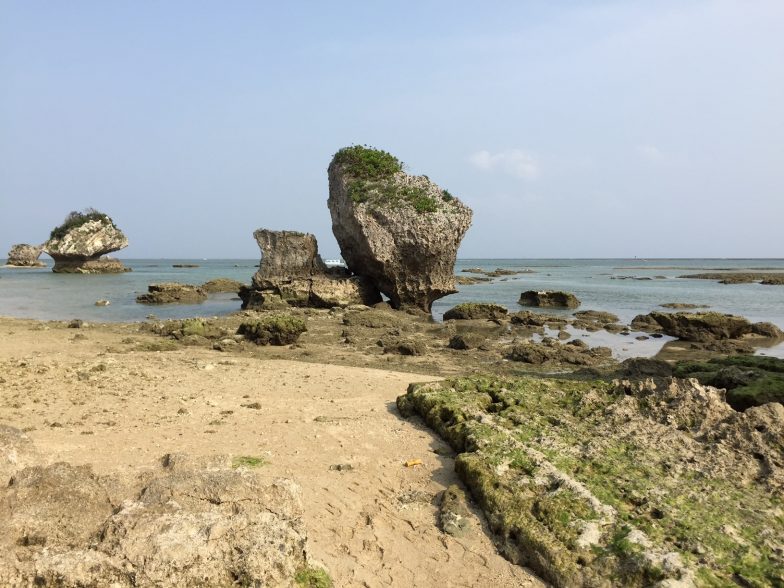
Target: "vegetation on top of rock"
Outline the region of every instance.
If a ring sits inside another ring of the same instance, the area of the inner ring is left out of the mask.
[[[285,314],[272,314],[255,321],[242,323],[236,332],[259,345],[287,345],[296,342],[301,334],[307,330],[305,322],[300,318]]]
[[[500,536],[501,552],[516,562],[530,567],[556,586],[649,586],[665,580],[712,586],[740,584],[750,586],[779,585],[784,577],[784,559],[776,541],[784,532],[784,519],[774,514],[781,511],[781,436],[784,411],[776,403],[738,414],[723,402],[719,391],[684,380],[671,380],[659,387],[648,382],[615,386],[609,383],[551,379],[474,377],[410,386],[407,394],[398,398],[397,405],[403,416],[417,414],[459,453],[454,467],[485,513],[492,529]],[[767,471],[760,462],[775,464]]]
[[[425,177],[425,185],[397,181],[396,176],[403,173],[403,163],[388,152],[367,146],[356,145],[341,149],[334,155],[332,164],[340,167],[348,179],[347,186],[348,194],[354,203],[381,203],[397,206],[407,204],[420,213],[429,213],[438,211],[438,199],[448,203],[454,200],[453,194],[436,187]]]
[[[784,360],[772,357],[750,356],[733,356],[721,358],[713,358],[706,362],[689,361],[679,362],[674,369],[674,376],[695,378],[704,384],[727,390],[727,402],[736,410],[743,411],[750,407],[772,402],[784,403]]]
[[[85,224],[91,221],[97,220],[111,225],[115,228],[117,228],[113,221],[108,215],[93,208],[87,208],[82,211],[73,211],[68,214],[62,223],[51,231],[50,240],[62,239],[68,232]]]
[[[471,320],[484,319],[491,320],[505,318],[508,313],[507,309],[500,305],[488,303],[470,302],[465,303],[461,303],[446,311],[443,316],[444,320]]]
[[[340,149],[333,157],[333,163],[342,166],[347,174],[355,178],[365,180],[378,180],[392,177],[395,173],[403,171],[403,163],[394,156],[385,151],[364,145],[355,145]]]

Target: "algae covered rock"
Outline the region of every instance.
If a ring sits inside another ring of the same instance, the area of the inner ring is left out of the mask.
[[[307,331],[306,323],[300,318],[285,314],[272,314],[255,321],[241,323],[236,333],[242,335],[247,339],[259,345],[288,345],[296,342],[301,334]]]
[[[777,326],[770,323],[752,323],[743,317],[715,312],[691,313],[683,312],[671,313],[654,311],[646,315],[639,315],[633,319],[631,326],[636,329],[648,332],[660,332],[687,341],[702,343],[726,340],[734,340],[753,334],[770,338],[781,338],[784,334]]]
[[[444,320],[477,320],[481,319],[494,320],[505,318],[508,312],[506,308],[500,305],[488,303],[461,303],[446,311],[443,316]]]
[[[738,411],[771,402],[784,403],[784,360],[772,357],[748,356],[736,356],[738,357],[714,358],[706,362],[692,361],[679,362],[674,369],[675,376],[695,378],[704,384],[727,390],[727,402]]]
[[[45,263],[39,260],[39,258],[43,250],[43,246],[39,245],[17,244],[12,246],[7,255],[7,265],[15,267],[46,267]]]
[[[329,166],[329,209],[331,214],[333,231],[348,267],[353,273],[369,278],[378,290],[388,296],[393,308],[410,307],[430,312],[433,301],[456,291],[453,271],[458,247],[471,222],[472,212],[467,206],[424,176],[411,176],[404,173],[402,164],[397,158],[383,151],[361,146],[343,148],[336,153]]]
[[[128,247],[128,239],[109,216],[93,209],[88,209],[83,212],[71,212],[62,224],[52,230],[50,238],[43,246],[43,250],[55,260],[53,271],[57,273],[119,273],[130,270],[124,267],[120,261],[103,256],[109,253]]]
[[[223,293],[227,292],[238,293],[246,285],[239,281],[227,278],[218,278],[207,281],[200,286],[206,293]]]
[[[535,378],[474,377],[411,385],[397,403],[402,415],[418,415],[458,453],[454,468],[488,518],[502,554],[514,562],[529,567],[555,586],[576,586],[777,585],[784,577],[784,555],[778,547],[784,532],[784,520],[778,516],[782,486],[784,407],[774,403],[737,413],[723,401],[723,393],[690,380],[672,380],[615,383]]]
[[[183,284],[175,282],[168,282],[164,283],[150,284],[147,293],[137,296],[136,302],[143,304],[195,304],[200,303],[207,299],[207,294],[201,287],[189,284]]]
[[[531,291],[522,292],[517,304],[525,306],[568,308],[575,308],[579,307],[580,301],[574,294],[561,291]]]

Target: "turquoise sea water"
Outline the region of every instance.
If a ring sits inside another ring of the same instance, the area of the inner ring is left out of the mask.
[[[432,310],[438,320],[445,310],[460,302],[473,301],[494,302],[518,311],[517,299],[522,291],[553,289],[574,292],[582,301],[581,309],[605,310],[616,314],[627,324],[635,315],[649,312],[668,302],[708,304],[713,310],[741,315],[755,321],[770,321],[784,329],[784,286],[765,286],[758,284],[723,285],[713,281],[684,279],[679,275],[709,271],[756,269],[760,271],[784,271],[784,259],[654,259],[461,259],[456,265],[456,273],[464,275],[462,269],[476,267],[487,269],[530,269],[534,272],[495,279],[491,282],[459,287],[460,292],[437,301]],[[202,304],[151,306],[136,304],[135,295],[145,292],[149,283],[170,281],[199,284],[216,277],[232,278],[249,283],[259,260],[129,260],[122,260],[133,272],[110,275],[73,275],[52,273],[50,268],[32,269],[0,268],[0,316],[46,319],[82,319],[96,322],[141,321],[150,313],[162,318],[223,315],[238,310],[240,303],[233,294],[217,294]],[[590,335],[591,344],[609,344],[621,355],[648,355],[656,352],[662,340],[636,342],[627,337],[599,333]],[[762,352],[784,357],[784,344]],[[93,303],[100,298],[110,300],[111,306],[97,308]],[[199,268],[173,268],[172,264],[197,263]],[[616,279],[623,276],[647,277],[651,280]]]

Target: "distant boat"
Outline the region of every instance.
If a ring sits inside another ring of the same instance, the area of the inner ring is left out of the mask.
[[[324,262],[328,267],[343,266],[345,266],[345,262],[341,259],[328,259],[324,260]]]

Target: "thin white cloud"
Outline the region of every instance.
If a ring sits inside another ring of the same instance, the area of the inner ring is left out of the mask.
[[[645,161],[651,163],[656,163],[660,162],[664,159],[664,155],[660,149],[654,145],[648,144],[641,144],[636,147],[637,154]]]
[[[480,150],[470,155],[468,159],[469,163],[479,170],[487,172],[499,172],[523,179],[528,180],[533,180],[537,178],[539,174],[539,166],[534,157],[529,153],[520,149],[513,149],[494,153],[494,154],[486,150]]]

